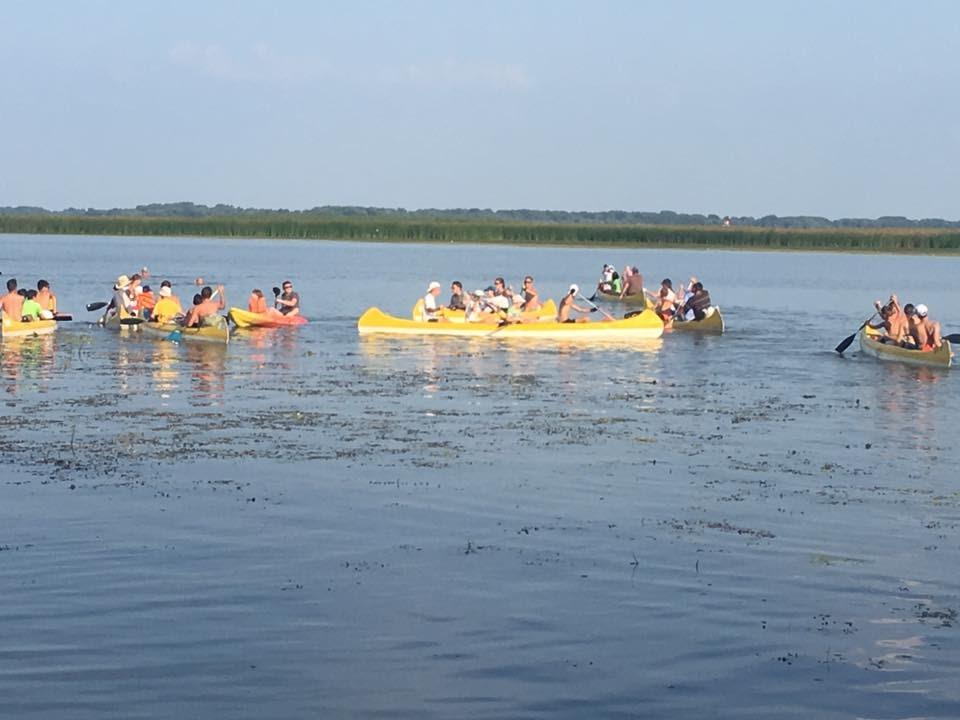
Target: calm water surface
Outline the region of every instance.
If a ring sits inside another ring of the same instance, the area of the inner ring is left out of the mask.
[[[831,349],[866,318],[873,300],[897,290],[903,299],[926,302],[948,332],[960,332],[956,259],[830,254],[596,250],[0,235],[0,272],[30,282],[46,276],[75,321],[51,337],[2,341],[0,448],[0,716],[23,718],[307,717],[516,718],[644,717],[960,718],[960,539],[957,431],[960,384],[955,373],[882,365],[851,351],[841,359]],[[515,285],[530,272],[545,296],[556,297],[572,281],[589,288],[604,262],[640,264],[649,285],[698,274],[724,310],[730,331],[720,338],[673,336],[630,347],[441,339],[358,338],[354,321],[369,304],[404,315],[431,279],[482,288],[499,274]],[[106,298],[112,280],[143,265],[182,286],[198,275],[227,285],[228,302],[244,305],[248,290],[293,278],[312,323],[298,330],[238,333],[228,348],[193,347],[112,334],[89,325],[83,304]]]

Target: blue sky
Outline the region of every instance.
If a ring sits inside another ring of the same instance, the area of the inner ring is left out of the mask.
[[[182,2],[57,2],[5,0],[0,6],[0,205],[111,207],[182,200],[264,207],[306,208],[328,204],[424,207],[662,210],[740,215],[787,214],[872,217],[884,214],[960,219],[956,190],[960,185],[960,59],[960,3],[859,1],[747,2]]]

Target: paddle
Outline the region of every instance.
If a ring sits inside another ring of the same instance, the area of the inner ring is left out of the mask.
[[[73,319],[72,315],[68,314],[60,313],[56,313],[53,319],[60,322],[67,321],[72,321]]]
[[[591,305],[593,310],[599,310],[607,319],[611,321],[615,321],[615,318],[604,310],[600,308],[589,299],[578,293],[578,297],[579,297],[587,302]]]
[[[861,324],[857,331],[846,338],[834,348],[837,353],[842,355],[845,350],[852,344],[858,334],[877,314],[876,310],[868,319]]]
[[[941,340],[948,341],[952,344],[960,344],[960,333],[954,333],[946,336],[942,336]]]
[[[90,303],[85,306],[88,312],[92,312],[101,309],[105,307],[110,303],[106,302],[93,302],[95,303]]]
[[[144,322],[144,319],[140,317],[124,317],[119,320],[119,325],[130,325],[128,326],[138,325]]]

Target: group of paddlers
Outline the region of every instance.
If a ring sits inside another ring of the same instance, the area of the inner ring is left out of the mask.
[[[204,285],[202,278],[198,278],[196,283],[201,289],[194,295],[192,305],[185,310],[179,298],[173,294],[172,283],[168,280],[163,280],[156,295],[145,281],[149,276],[149,272],[145,267],[138,273],[134,273],[130,276],[120,274],[113,288],[113,295],[100,322],[105,323],[115,316],[139,318],[145,321],[168,324],[173,323],[188,327],[225,323],[219,312],[227,306],[223,285],[217,285],[215,289]]]
[[[426,294],[419,304],[419,320],[434,322],[449,319],[449,311],[464,312],[466,322],[510,323],[539,321],[545,318],[536,315],[542,304],[532,276],[526,275],[520,291],[515,291],[499,276],[483,290],[465,292],[460,281],[454,280],[450,285],[451,297],[446,306],[441,302],[442,286],[438,281],[429,282]],[[603,278],[596,288],[600,294],[649,295],[655,304],[654,311],[666,322],[679,318],[685,320],[702,320],[708,313],[712,303],[708,292],[696,277],[691,277],[689,284],[674,290],[670,279],[664,279],[657,293],[648,292],[643,286],[643,278],[636,266],[626,268],[623,281],[612,265],[605,265]],[[558,322],[575,322],[570,313],[577,312],[586,314],[598,311],[591,298],[583,298],[577,285],[573,283],[559,302],[554,320]],[[581,306],[574,301],[579,297],[589,305]]]
[[[897,344],[901,347],[927,351],[933,351],[942,345],[940,322],[930,320],[926,304],[908,304],[901,306],[896,295],[891,295],[887,303],[883,304],[880,300],[875,301],[876,312],[881,316],[881,322],[870,325],[876,330],[881,330],[883,334],[881,341]]]
[[[36,289],[19,288],[16,278],[9,278],[6,283],[7,293],[0,297],[0,310],[2,314],[21,322],[30,322],[40,320],[54,320],[57,310],[56,296],[52,294],[49,282],[42,279],[38,281]]]
[[[498,323],[503,321],[512,322],[522,322],[524,313],[533,313],[541,309],[542,305],[532,276],[526,275],[522,284],[522,290],[516,291],[506,285],[504,278],[500,277],[495,278],[492,285],[470,292],[464,291],[462,283],[458,280],[452,282],[450,288],[451,295],[448,303],[444,306],[439,299],[442,292],[442,285],[435,280],[429,283],[426,295],[422,299],[421,319],[427,321],[440,321],[448,318],[448,311],[463,312],[466,322],[481,322]]]
[[[672,282],[669,278],[663,279],[657,292],[648,291],[643,285],[643,278],[637,266],[626,266],[622,276],[618,273],[613,265],[605,264],[597,288],[599,295],[617,295],[621,300],[633,296],[647,296],[655,303],[654,310],[665,323],[674,319],[689,320],[703,320],[712,304],[709,293],[696,277],[691,277],[689,283],[674,290]]]

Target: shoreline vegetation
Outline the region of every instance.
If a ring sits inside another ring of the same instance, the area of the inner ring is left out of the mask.
[[[164,215],[86,215],[47,212],[43,214],[22,213],[0,214],[0,233],[129,236],[188,236],[263,239],[284,239],[525,245],[543,246],[706,249],[789,250],[948,254],[960,254],[960,227],[826,227],[808,228],[707,225],[529,221],[496,219],[467,219],[432,217],[406,217],[395,214],[373,215],[333,215],[273,212],[268,214],[247,213],[190,216]]]

